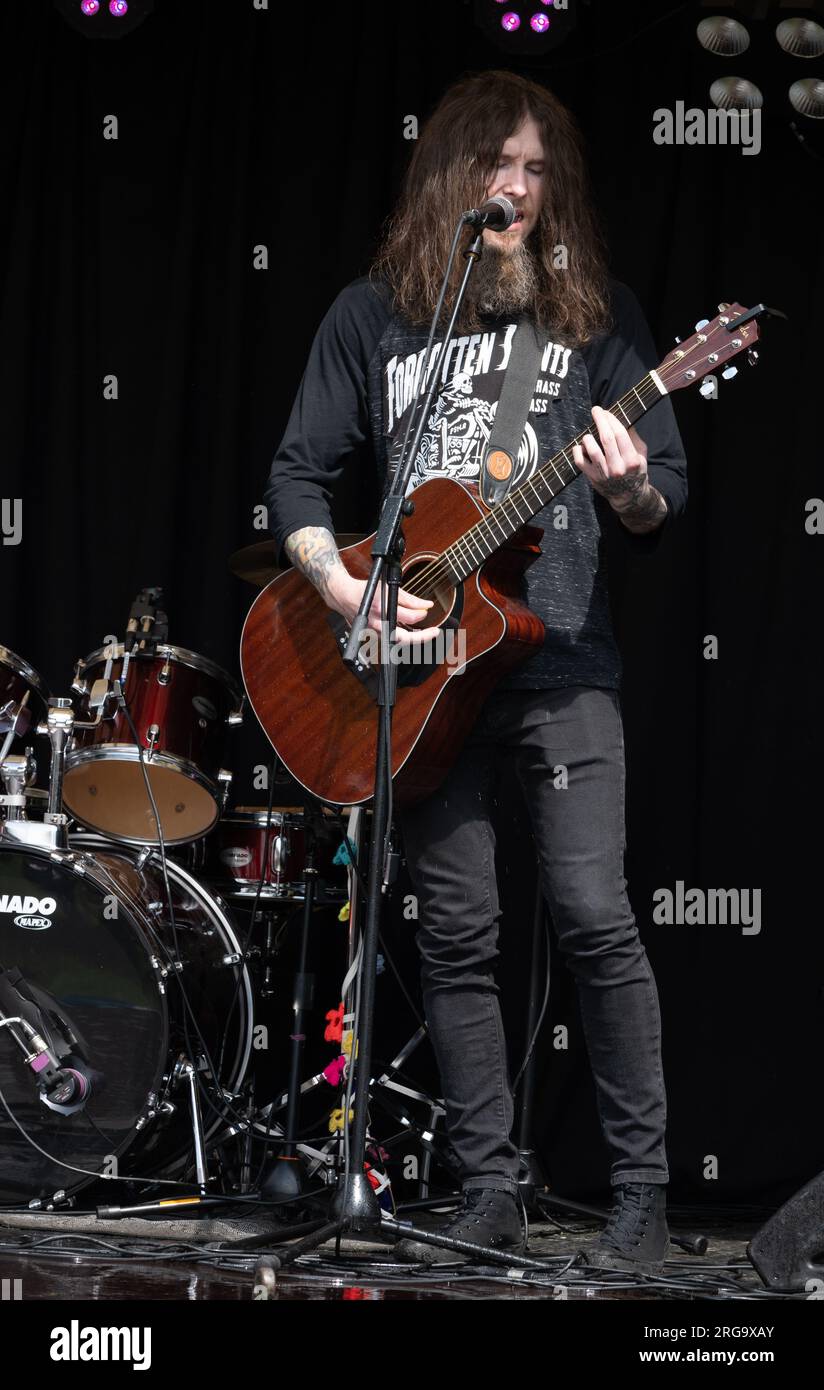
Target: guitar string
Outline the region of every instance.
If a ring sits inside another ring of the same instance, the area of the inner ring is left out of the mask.
[[[520,526],[526,524],[574,478],[564,476],[559,470],[562,461],[577,474],[581,472],[568,456],[568,451],[582,442],[585,433],[592,432],[589,428],[579,433],[496,508],[492,509],[433,560],[409,583],[402,584],[407,592],[416,596],[427,596],[442,579],[452,583],[459,582],[473,572],[499,546],[500,540],[484,554],[484,544],[496,539],[492,530],[493,521],[499,525],[502,540],[508,539]],[[662,399],[660,391],[649,374],[609,408],[611,413],[622,412],[628,425],[639,419],[656,400]],[[538,497],[539,505],[522,518],[515,504],[522,497],[529,507],[528,488]],[[539,481],[550,485],[553,471],[562,485],[544,500],[535,485]],[[511,523],[513,509],[517,520],[513,530],[507,531],[500,521],[502,516]],[[639,402],[642,406],[641,414],[632,416],[626,406]],[[460,560],[471,562],[468,572],[463,575]],[[477,559],[471,551],[474,544],[482,552]],[[450,563],[450,554],[460,563],[456,566]]]

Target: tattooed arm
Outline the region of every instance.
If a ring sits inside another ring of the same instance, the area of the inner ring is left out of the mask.
[[[329,607],[342,614],[350,625],[358,610],[366,583],[351,576],[342,561],[332,532],[322,526],[307,526],[290,533],[284,543],[284,549],[294,565],[312,582]],[[397,638],[403,643],[410,641],[420,642],[434,638],[437,627],[418,629],[413,635],[406,630],[423,619],[434,602],[412,595],[400,587],[398,595],[398,617]],[[370,610],[368,627],[380,632],[380,597],[377,591]]]
[[[650,483],[647,470],[647,446],[632,426],[629,430],[611,413],[596,406],[591,410],[597,427],[598,438],[589,432],[582,436],[587,455],[580,444],[573,447],[573,461],[590,481],[595,491],[609,503],[627,529],[636,534],[653,532],[663,523],[668,511],[667,502],[660,492]]]
[[[617,478],[611,479],[599,489],[628,530],[636,534],[644,534],[655,530],[664,521],[668,510],[666,501],[660,492],[649,483],[645,473],[641,479]]]
[[[349,578],[340,556],[334,536],[328,529],[318,526],[307,526],[290,533],[284,543],[284,550],[294,565],[312,582],[326,602],[330,603],[330,580]]]

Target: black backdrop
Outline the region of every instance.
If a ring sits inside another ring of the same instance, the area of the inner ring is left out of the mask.
[[[507,64],[473,26],[471,5],[301,4],[159,2],[144,24],[119,42],[89,42],[70,28],[47,0],[1,8],[2,498],[22,500],[22,543],[2,545],[0,640],[34,665],[56,693],[67,693],[74,661],[123,628],[132,597],[141,584],[164,584],[173,641],[209,656],[237,674],[237,640],[254,591],[227,571],[229,553],[261,538],[254,512],[317,323],[337,289],[364,270],[410,152],[403,118],[424,119],[446,84],[463,72]],[[652,111],[681,99],[706,105],[704,63],[694,36],[697,6],[589,5],[576,38],[541,65],[509,64],[548,83],[575,111],[584,130],[615,272],[637,291],[662,354],[722,300],[778,305],[791,321],[768,326],[759,367],[724,385],[717,402],[681,392],[675,405],[687,448],[691,492],[687,517],[655,560],[610,555],[615,616],[625,661],[630,894],[662,993],[673,1187],[684,1198],[776,1201],[824,1166],[824,1127],[819,1097],[822,1020],[820,849],[821,537],[805,530],[807,502],[823,493],[816,328],[824,294],[820,208],[824,165],[800,148],[776,100],[764,120],[762,151],[654,144]],[[537,1136],[542,1157],[560,1190],[587,1193],[605,1185],[607,1170],[570,978],[556,960],[550,1023],[541,1040]],[[524,810],[505,776],[500,797],[503,982],[514,1059],[523,1045],[526,952],[533,881]],[[655,925],[651,894],[680,880],[688,887],[761,889],[762,928],[753,936],[732,925]],[[252,769],[267,760],[267,744],[250,717],[233,754],[237,802],[261,802]],[[370,529],[372,489],[350,476],[338,497],[339,526]],[[385,1053],[415,1025],[388,976],[380,1000]],[[414,989],[415,947],[398,903],[387,936]],[[738,65],[766,89],[779,71],[765,36]],[[567,1051],[553,1048],[551,1028],[565,1021],[571,1029]],[[104,400],[103,377],[117,375],[118,399]],[[703,659],[705,635],[718,637],[718,660]],[[253,247],[268,247],[269,269],[254,269]],[[118,116],[118,139],[103,139],[104,117]]]

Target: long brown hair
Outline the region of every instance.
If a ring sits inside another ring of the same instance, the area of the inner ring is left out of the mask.
[[[550,328],[568,344],[579,346],[609,325],[607,253],[592,204],[579,129],[571,113],[546,88],[507,70],[473,74],[448,89],[425,126],[416,145],[395,212],[388,221],[382,244],[370,270],[370,277],[385,282],[393,293],[395,310],[416,324],[428,323],[433,314],[454,231],[461,212],[482,202],[504,143],[530,115],[539,126],[546,157],[545,191],[539,220],[528,242],[537,261],[538,285],[530,312],[539,325]],[[465,262],[459,254],[447,296],[447,308],[451,308]],[[553,248],[565,246],[569,262],[564,269],[553,264]]]

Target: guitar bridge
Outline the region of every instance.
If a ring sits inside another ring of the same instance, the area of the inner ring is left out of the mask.
[[[453,604],[453,611],[441,626],[439,637],[418,645],[398,647],[400,657],[395,662],[398,689],[422,685],[444,663],[457,666],[463,664],[460,645],[453,640],[459,636],[459,620],[463,605],[463,590],[459,587],[457,594],[459,601]],[[377,699],[379,680],[378,652],[379,634],[367,628],[368,644],[375,652],[375,661],[370,661],[361,648],[360,659],[349,670],[369,692],[373,699]],[[326,616],[342,658],[350,632],[343,616],[329,609]]]
[[[369,663],[358,660],[353,667],[348,668],[353,676],[361,682],[373,698],[377,700],[378,692],[378,676],[376,671],[372,669]],[[342,660],[349,636],[350,631],[342,615],[330,609],[326,615],[326,619],[332,631]]]

